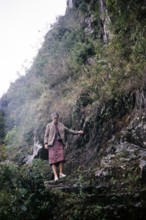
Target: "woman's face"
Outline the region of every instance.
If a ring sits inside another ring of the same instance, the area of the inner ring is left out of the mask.
[[[53,118],[52,116],[52,122],[53,120],[54,124],[57,124],[59,120],[59,117],[58,116],[54,116]]]

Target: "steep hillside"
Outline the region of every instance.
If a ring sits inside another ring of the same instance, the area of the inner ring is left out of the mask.
[[[54,212],[60,213],[60,219],[125,219],[125,216],[133,220],[141,219],[145,216],[146,150],[146,115],[145,111],[146,105],[146,67],[145,63],[146,49],[146,2],[137,0],[97,0],[76,0],[69,1],[65,16],[59,18],[45,37],[43,45],[35,59],[32,66],[27,72],[25,76],[21,77],[11,85],[7,93],[0,101],[1,112],[0,117],[1,131],[0,129],[1,160],[8,159],[19,164],[23,158],[32,153],[32,146],[38,143],[43,145],[44,132],[46,125],[50,120],[50,113],[57,110],[60,114],[62,122],[71,128],[84,130],[84,136],[68,136],[65,149],[67,161],[65,167],[68,178],[55,187],[64,191],[55,191],[54,186],[46,184],[53,196],[54,200],[50,200],[53,206],[55,199],[65,198],[62,208],[57,202],[55,211],[48,209],[53,217],[49,219],[57,219]],[[37,160],[42,170],[43,162]],[[50,169],[47,180],[52,178]],[[75,200],[76,192],[79,197]],[[67,200],[70,206],[65,205]]]
[[[26,75],[19,78],[16,82],[12,84],[6,95],[0,101],[5,103],[6,135],[6,145],[11,148],[21,149],[20,146],[25,146],[25,151],[32,146],[34,138],[42,144],[44,128],[50,119],[50,112],[59,108],[61,118],[67,125],[72,126],[72,121],[75,120],[72,109],[77,107],[77,102],[81,102],[79,96],[86,106],[98,101],[100,105],[104,105],[109,100],[114,98],[115,100],[131,97],[135,102],[137,108],[145,107],[144,93],[145,81],[145,15],[144,17],[145,7],[144,2],[139,3],[135,0],[132,4],[130,1],[126,3],[122,1],[118,3],[111,1],[91,1],[91,4],[86,1],[75,1],[72,8],[68,8],[65,16],[58,19],[58,21],[52,28],[45,37],[44,43],[33,63],[31,69],[27,71]],[[83,124],[73,125],[77,127]],[[72,7],[71,2],[67,3]]]

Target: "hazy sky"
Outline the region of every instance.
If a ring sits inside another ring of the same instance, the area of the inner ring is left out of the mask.
[[[29,66],[33,57],[36,55],[37,50],[40,46],[43,41],[43,37],[49,29],[50,25],[56,21],[56,17],[60,15],[64,15],[66,7],[66,0],[0,0],[0,97],[6,92],[11,82],[15,81],[19,74],[24,74],[23,69]]]

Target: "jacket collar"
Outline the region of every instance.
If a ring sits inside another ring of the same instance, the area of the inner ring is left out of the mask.
[[[61,124],[62,123],[58,122],[57,127],[59,128]],[[51,125],[55,127],[55,125],[52,120],[51,124],[53,124]]]

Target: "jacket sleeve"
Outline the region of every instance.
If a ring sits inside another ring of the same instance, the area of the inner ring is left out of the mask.
[[[44,144],[48,144],[49,130],[49,123],[46,127],[44,138]]]
[[[64,130],[68,132],[69,133],[78,135],[76,134],[79,134],[78,131],[73,130],[68,128],[65,126],[64,125]]]

